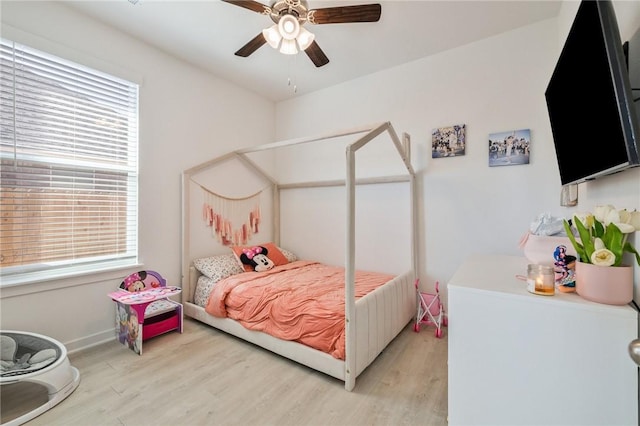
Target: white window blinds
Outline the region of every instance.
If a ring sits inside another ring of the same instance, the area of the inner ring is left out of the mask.
[[[138,115],[138,85],[87,68],[24,46],[1,39],[0,146],[1,163],[0,174],[0,271],[3,276],[77,267],[83,265],[136,262],[137,257]]]

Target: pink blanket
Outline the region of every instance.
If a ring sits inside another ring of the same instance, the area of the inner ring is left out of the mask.
[[[261,331],[284,340],[293,340],[329,354],[338,359],[345,359],[344,302],[345,298],[344,279],[344,268],[330,266],[310,261],[297,261],[262,272],[246,272],[229,277],[220,281],[214,286],[205,309],[211,316],[231,318],[238,321],[247,329]],[[371,272],[355,271],[355,294],[357,299],[365,295],[392,279],[392,275]]]

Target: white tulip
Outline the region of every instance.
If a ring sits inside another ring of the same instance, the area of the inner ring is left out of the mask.
[[[605,220],[611,211],[616,211],[615,207],[611,205],[598,205],[600,206],[596,206],[593,213],[595,217],[599,222],[603,222],[606,223],[606,220]]]
[[[593,252],[591,256],[591,261],[594,265],[605,266],[612,266],[615,262],[615,257],[614,253],[609,250],[605,248],[604,249],[600,249]]]
[[[616,223],[616,224],[621,222],[621,220],[619,211],[612,209],[606,215],[603,221],[604,225],[606,226],[612,223]]]
[[[582,245],[575,240],[575,235],[570,235],[572,242],[582,261],[596,265],[607,266],[619,265],[622,259],[616,257],[616,253],[630,252],[634,254],[640,266],[640,253],[627,241],[629,234],[640,230],[640,211],[636,210],[630,211],[626,209],[617,210],[612,204],[597,205],[592,213],[574,213],[573,218],[573,227],[577,228],[576,223],[582,223],[586,229],[582,236],[588,239],[591,243]],[[605,232],[600,235],[602,226]],[[605,245],[604,241],[608,241],[609,247]],[[595,237],[599,234],[600,238]]]
[[[594,241],[594,246],[595,250],[599,250],[607,248],[601,238],[595,238]]]
[[[640,211],[635,210],[630,212],[625,209],[625,210],[620,211],[621,222],[629,224],[633,226],[636,231],[640,231]]]
[[[623,234],[628,234],[634,232],[636,230],[633,225],[626,223],[614,223],[620,230]]]
[[[619,210],[620,222],[615,223],[619,228],[625,234],[634,232],[640,229],[640,212],[636,211],[629,211],[625,209]]]
[[[573,222],[575,227],[576,219],[577,219],[588,229],[590,229],[593,225],[593,220],[594,216],[590,213],[588,213],[578,212],[573,215]]]

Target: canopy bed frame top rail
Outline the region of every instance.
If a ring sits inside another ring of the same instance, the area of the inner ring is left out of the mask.
[[[373,125],[345,130],[324,135],[287,140],[234,151],[185,170],[182,175],[183,196],[182,237],[182,287],[189,287],[189,270],[192,259],[190,255],[189,227],[190,208],[189,183],[191,176],[204,171],[222,162],[238,159],[257,174],[270,182],[273,189],[273,240],[278,245],[280,240],[280,189],[332,186],[346,186],[347,218],[346,230],[345,271],[345,346],[346,350],[344,378],[346,390],[351,391],[355,385],[355,379],[359,372],[356,367],[356,335],[355,318],[356,312],[355,289],[355,186],[365,184],[376,184],[402,182],[410,182],[411,246],[412,268],[413,276],[417,277],[417,241],[416,237],[417,223],[417,197],[415,173],[411,164],[409,135],[403,134],[402,142],[389,121]],[[346,147],[346,175],[344,180],[315,181],[291,184],[280,184],[246,155],[246,154],[314,142],[365,133]],[[385,132],[389,135],[407,171],[407,175],[356,179],[356,152],[377,137]],[[187,298],[190,292],[183,292],[183,297]],[[193,300],[184,300],[185,303]]]

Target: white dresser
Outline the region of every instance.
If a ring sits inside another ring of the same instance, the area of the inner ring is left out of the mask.
[[[527,292],[526,283],[515,278],[515,274],[526,275],[528,262],[525,257],[478,255],[466,260],[448,283],[448,417],[450,426],[463,425],[638,425],[638,368],[628,355],[627,345],[638,336],[638,314],[631,306],[612,306],[590,302],[573,293],[542,296]]]

